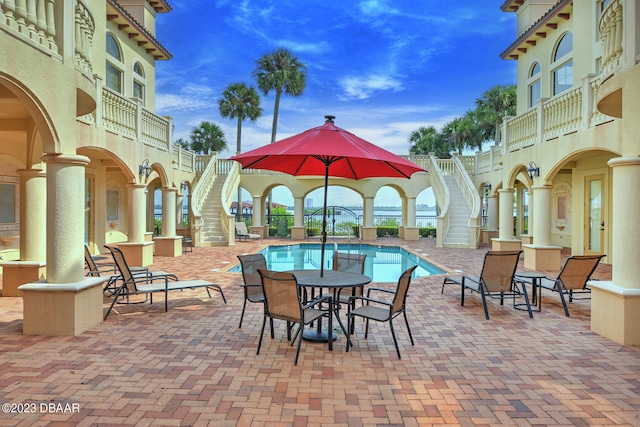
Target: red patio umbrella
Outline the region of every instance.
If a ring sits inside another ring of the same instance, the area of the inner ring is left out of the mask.
[[[414,173],[424,169],[347,131],[336,126],[333,121],[334,116],[325,116],[326,120],[325,124],[245,153],[230,157],[242,165],[243,169],[262,169],[276,171],[298,176],[325,176],[322,233],[321,266],[321,277],[324,269],[324,251],[326,240],[326,216],[328,180],[329,176],[358,180],[365,178],[382,177],[409,178]]]

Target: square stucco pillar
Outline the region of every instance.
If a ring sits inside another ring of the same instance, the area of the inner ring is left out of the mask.
[[[21,285],[19,289],[23,294],[23,311],[24,315],[23,328],[23,334],[28,335],[63,336],[75,336],[100,324],[103,320],[103,292],[102,283],[107,279],[102,277],[91,277],[75,283],[57,284],[50,284],[43,281]]]

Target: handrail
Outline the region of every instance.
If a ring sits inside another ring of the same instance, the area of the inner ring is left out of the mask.
[[[436,247],[443,247],[444,238],[449,228],[449,218],[450,214],[449,209],[450,198],[449,191],[444,180],[444,176],[440,166],[450,165],[452,162],[448,160],[437,159],[434,155],[430,155],[430,164],[429,169],[431,177],[431,182],[436,201],[442,201],[442,205],[440,208],[440,212],[436,219],[437,221],[437,228],[439,231],[436,235]]]
[[[201,210],[217,175],[217,154],[211,157],[207,165],[203,171],[198,181],[194,187],[191,198],[191,208],[194,219],[194,225],[199,226],[203,226],[202,221]]]
[[[467,203],[470,207],[470,215],[468,223],[470,240],[469,241],[470,245],[473,244],[477,249],[480,239],[480,207],[481,203],[480,198],[462,162],[458,156],[454,154],[453,163],[455,167],[455,179]]]
[[[223,185],[221,195],[221,210],[220,215],[223,234],[231,244],[235,235],[235,223],[229,219],[235,217],[230,212],[230,208],[233,201],[233,197],[239,186],[240,182],[239,163],[232,160],[232,164],[227,172],[227,177]]]

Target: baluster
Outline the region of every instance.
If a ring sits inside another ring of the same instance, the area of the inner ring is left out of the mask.
[[[15,19],[14,15],[15,9],[15,1],[13,0],[4,0],[3,5],[3,10],[8,22],[13,20]]]
[[[39,36],[41,40],[45,39],[46,19],[46,11],[45,4],[44,0],[37,0],[36,9],[36,29]]]
[[[57,51],[56,47],[55,38],[56,34],[55,21],[54,4],[54,0],[46,0],[45,14],[46,18],[46,32],[45,30],[46,37],[49,42],[49,48],[53,49]]]
[[[36,33],[36,0],[26,0],[26,19],[27,27],[30,33]]]
[[[617,59],[622,53],[622,42],[623,20],[622,5],[618,4],[615,9],[614,13],[615,25],[615,43],[614,54]]]
[[[16,22],[17,22],[19,27],[21,27],[25,25],[27,11],[26,8],[26,0],[16,0],[15,3],[15,9],[14,14],[15,12]]]

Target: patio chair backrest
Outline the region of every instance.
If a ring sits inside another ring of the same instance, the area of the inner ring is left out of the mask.
[[[490,251],[485,254],[484,262],[480,278],[482,283],[490,293],[509,292],[512,290],[513,279],[518,263],[520,255],[523,251]]]
[[[105,246],[111,253],[114,261],[121,275],[123,280],[127,287],[129,289],[133,292],[138,291],[135,287],[135,281],[132,274],[130,269],[122,252],[119,248]]]
[[[410,284],[413,271],[417,268],[417,264],[416,266],[411,267],[401,274],[400,279],[399,277],[397,288],[392,305],[391,312],[392,315],[404,309],[405,308],[406,298]]]
[[[241,264],[243,278],[245,285],[260,285],[262,282],[261,277],[258,270],[267,270],[266,260],[263,254],[250,254],[248,255],[239,255],[238,258]],[[247,298],[248,297],[262,294],[262,288],[255,286],[244,287]]]
[[[282,272],[278,272],[260,269],[259,273],[261,277],[265,301],[265,310],[271,317],[294,322],[302,323],[302,309],[300,303],[300,291],[295,277],[292,273]]]
[[[595,270],[599,262],[605,255],[580,255],[578,256],[572,256],[567,259],[557,279],[561,281],[567,290],[578,290],[585,289],[588,281],[590,277]]]
[[[339,252],[335,251],[333,258],[332,270],[336,271],[357,273],[358,274],[364,274],[364,267],[366,256],[365,254],[355,254],[343,252]]]
[[[89,276],[96,277],[100,276],[100,273],[98,268],[91,254],[87,245],[84,246],[84,251],[85,261],[89,269]]]
[[[243,222],[236,222],[236,230],[239,235],[247,235],[249,234],[245,223]]]

